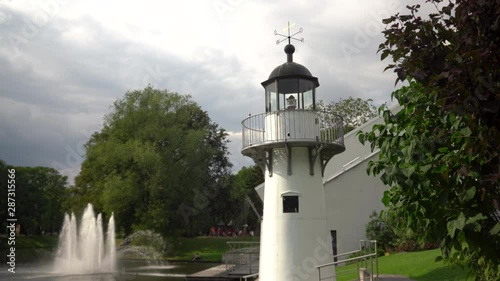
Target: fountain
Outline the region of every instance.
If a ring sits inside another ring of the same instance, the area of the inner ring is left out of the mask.
[[[126,238],[120,246],[115,245],[115,226],[114,217],[110,216],[106,231],[103,226],[103,215],[95,215],[92,205],[90,203],[86,208],[82,217],[78,222],[74,214],[66,214],[64,220],[54,263],[47,267],[45,263],[33,264],[16,264],[16,273],[14,277],[8,270],[0,271],[0,281],[25,280],[48,281],[96,281],[134,280],[139,281],[160,280],[180,281],[185,279],[186,274],[202,270],[215,265],[208,263],[191,263],[171,264],[163,260],[167,244],[161,235],[150,230],[144,230],[138,231]]]
[[[119,246],[116,253],[119,253],[120,257],[129,258],[139,258],[150,262],[157,263],[162,261],[166,248],[166,243],[161,235],[150,230],[140,230],[125,238]]]
[[[59,273],[80,274],[106,272],[114,272],[116,265],[115,228],[113,215],[109,218],[108,229],[106,235],[106,243],[104,243],[104,239],[102,221],[102,215],[99,213],[96,219],[94,212],[93,207],[89,202],[83,214],[78,232],[76,219],[73,213],[71,215],[65,214],[64,221],[59,241],[59,246],[55,263],[55,271]]]

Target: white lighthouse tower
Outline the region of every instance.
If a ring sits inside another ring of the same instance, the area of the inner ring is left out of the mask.
[[[243,148],[241,153],[250,157],[265,170],[264,211],[262,225],[260,251],[259,281],[318,280],[318,274],[314,266],[333,261],[330,235],[327,225],[322,176],[327,162],[335,155],[344,151],[342,118],[334,114],[316,111],[316,89],[319,85],[318,78],[312,76],[307,68],[293,61],[294,46],[289,43],[292,38],[288,34],[288,45],[284,48],[288,61],[273,70],[268,79],[262,83],[265,89],[265,113],[250,116],[242,121]]]

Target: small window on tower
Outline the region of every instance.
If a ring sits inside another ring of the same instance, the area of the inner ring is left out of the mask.
[[[299,203],[298,196],[283,196],[283,213],[298,213],[299,211]]]

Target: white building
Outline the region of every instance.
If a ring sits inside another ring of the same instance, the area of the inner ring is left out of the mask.
[[[331,235],[333,254],[339,254],[358,249],[359,245],[359,240],[366,239],[365,228],[373,211],[379,212],[385,207],[381,201],[384,191],[388,189],[379,178],[366,174],[369,161],[378,159],[378,148],[373,153],[368,142],[363,145],[358,140],[357,131],[371,131],[373,125],[383,123],[383,118],[379,117],[371,120],[343,136],[346,149],[343,153],[335,155],[327,164],[324,174],[324,191],[327,216],[327,224]],[[262,184],[254,188],[263,200],[265,186]],[[398,106],[392,109],[393,113],[399,111],[402,107]]]

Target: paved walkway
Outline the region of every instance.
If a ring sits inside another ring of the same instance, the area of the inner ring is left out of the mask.
[[[412,279],[408,279],[410,278],[401,275],[385,274],[381,274],[378,279],[375,280],[380,281],[415,281]]]
[[[407,278],[407,277],[401,275],[385,274],[381,274],[378,279],[377,277],[375,280],[378,281],[415,281],[415,280]],[[258,277],[255,281],[259,281]],[[369,280],[369,279],[370,278],[366,279]]]

